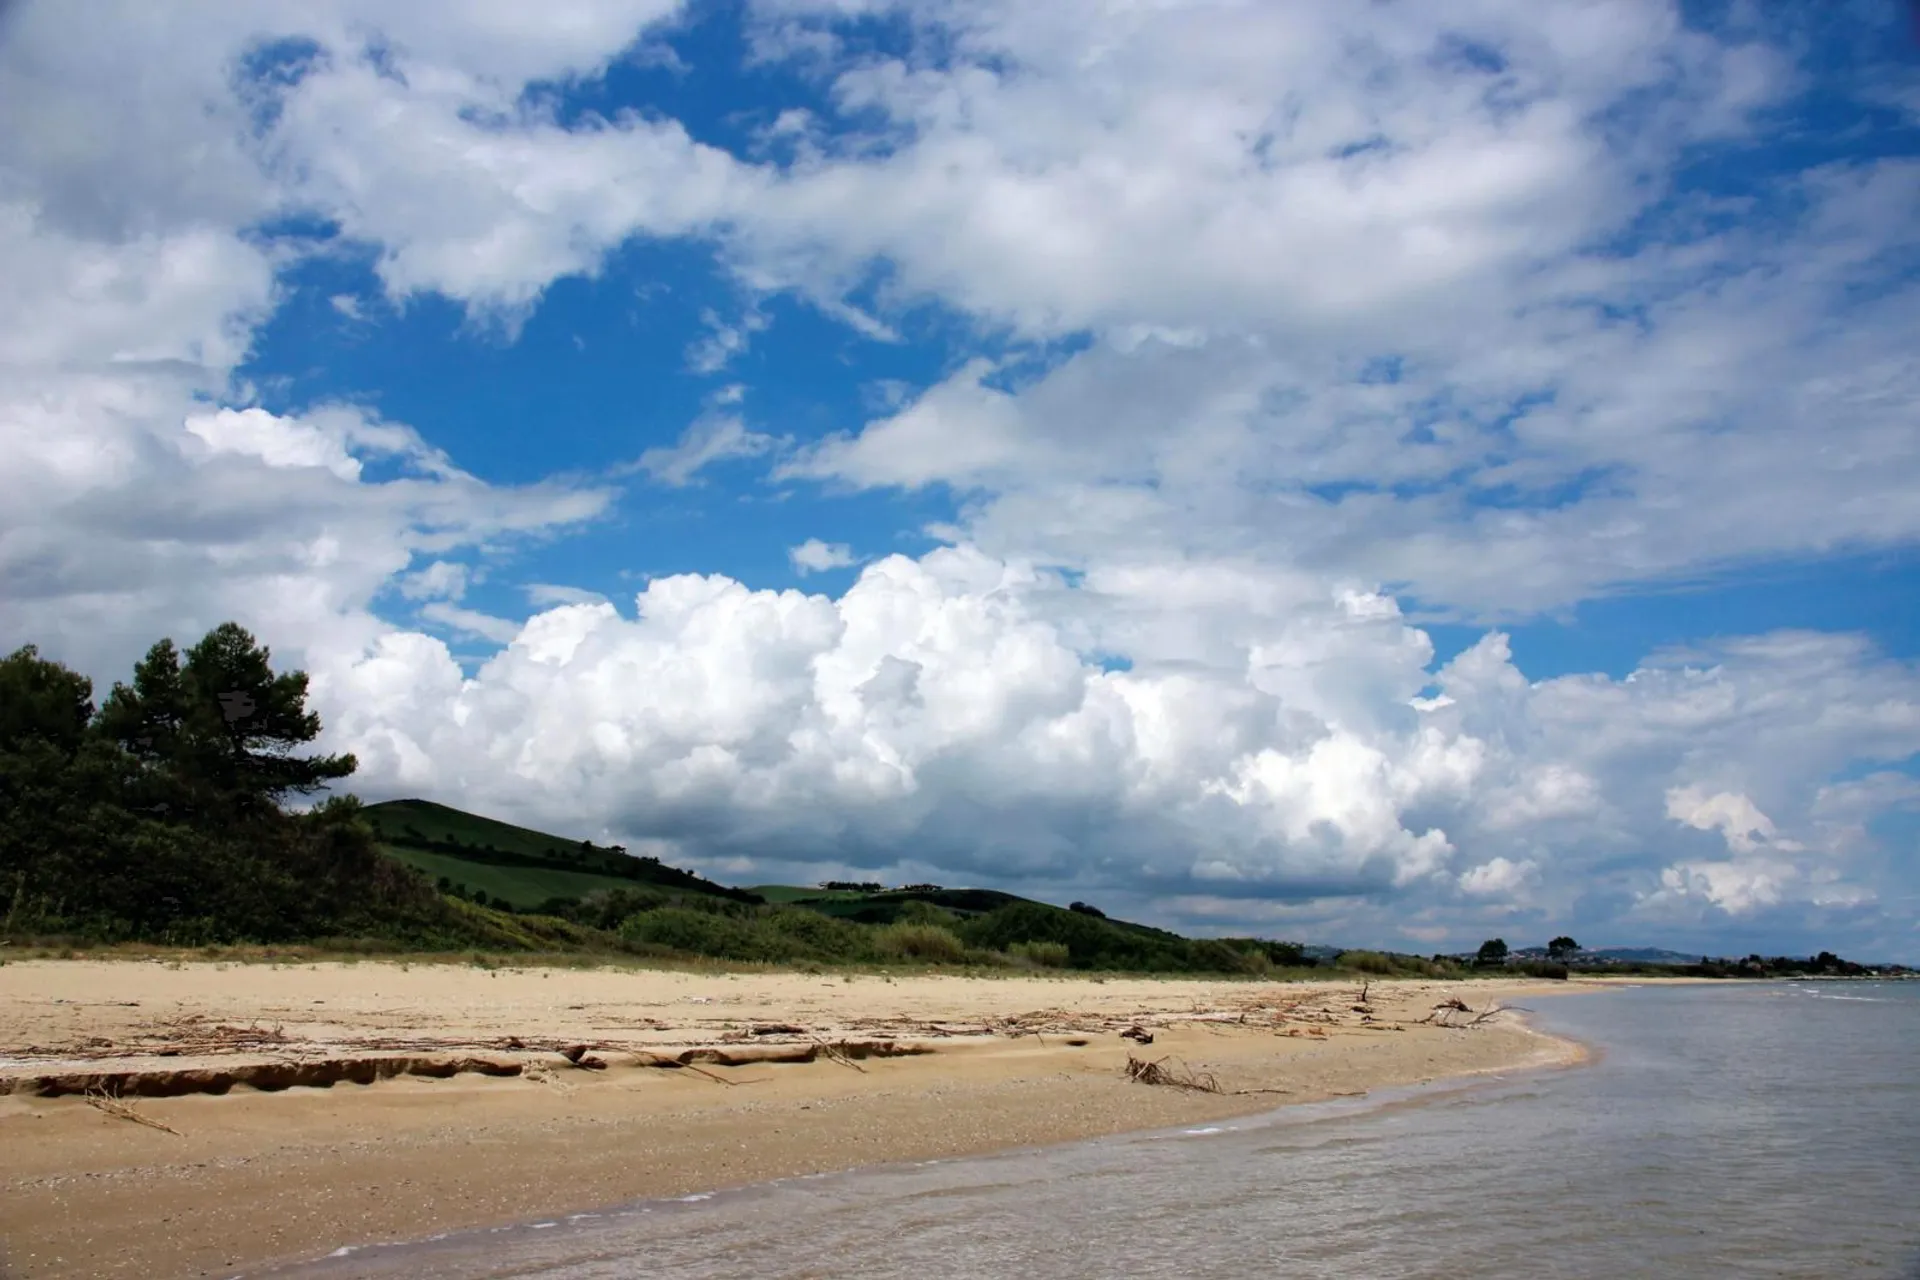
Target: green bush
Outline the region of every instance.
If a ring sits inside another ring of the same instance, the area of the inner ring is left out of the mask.
[[[1568,980],[1570,970],[1565,963],[1533,961],[1524,963],[1518,966],[1520,972],[1531,977],[1555,980]]]
[[[929,902],[916,899],[901,904],[894,916],[893,922],[903,924],[934,925],[951,928],[957,918],[956,913]]]
[[[1024,961],[1036,967],[1051,968],[1066,968],[1070,959],[1069,949],[1064,943],[1041,941],[1013,943],[1006,952],[1017,961]]]
[[[766,909],[753,923],[765,959],[782,961],[811,960],[844,963],[865,959],[873,952],[873,941],[868,930],[857,925],[804,907],[778,906]]]
[[[751,960],[764,958],[755,930],[746,923],[734,917],[682,906],[668,906],[638,913],[629,917],[619,928],[620,936],[630,942],[668,948],[674,951],[713,958]]]
[[[1192,942],[1189,949],[1189,955],[1194,968],[1207,972],[1233,974],[1247,974],[1255,972],[1257,966],[1266,967],[1265,957],[1261,956],[1256,962],[1253,954],[1223,939],[1199,939]]]
[[[965,962],[968,949],[959,937],[950,929],[940,925],[896,923],[877,929],[874,939],[874,949],[884,959],[896,961],[957,964]]]
[[[1341,953],[1337,960],[1338,967],[1366,974],[1385,976],[1394,974],[1401,969],[1394,958],[1382,953],[1370,951],[1350,951]]]

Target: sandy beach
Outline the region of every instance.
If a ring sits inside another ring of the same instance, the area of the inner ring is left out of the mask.
[[[226,1276],[322,1255],[333,1249],[896,1160],[951,1157],[1201,1121],[1442,1078],[1579,1061],[1580,1048],[1530,1030],[1511,1012],[1486,1019],[1436,1006],[1455,997],[1477,1011],[1583,988],[1580,982],[1374,982],[1363,1006],[1359,982],[1271,983],[1038,976],[970,977],[400,965],[395,962],[259,964],[54,960],[0,965],[0,1273],[15,1280],[91,1276]],[[1129,1081],[1129,1057],[1212,1078],[1220,1093]]]

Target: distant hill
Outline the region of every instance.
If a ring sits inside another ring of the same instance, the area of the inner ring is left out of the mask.
[[[828,889],[814,886],[762,885],[747,889],[725,886],[650,858],[631,856],[621,846],[603,846],[507,823],[422,799],[403,799],[368,805],[362,811],[385,853],[470,897],[483,892],[489,901],[528,911],[554,899],[580,898],[596,891],[650,887],[679,894],[711,895],[740,902],[802,905],[829,916],[863,924],[892,924],[911,902],[940,906],[965,920],[1016,904],[1060,908],[999,890],[920,885],[885,889]],[[1143,924],[1109,918],[1090,907],[1085,911],[1125,934],[1160,942],[1185,943],[1178,934]]]
[[[892,924],[909,902],[923,902],[942,907],[964,918],[982,915],[1009,905],[1025,904],[1059,909],[1053,905],[998,890],[918,886],[877,890],[836,889],[783,885],[759,885],[749,890],[768,902],[803,905],[827,915],[864,924]],[[1106,917],[1102,912],[1098,917],[1114,928],[1143,936],[1178,940],[1178,935],[1154,927]]]
[[[555,898],[578,898],[595,891],[648,886],[684,894],[709,895],[744,902],[763,901],[757,895],[715,883],[693,873],[667,866],[652,858],[631,856],[620,846],[603,846],[521,827],[417,798],[367,805],[362,812],[387,855],[471,896],[478,893],[525,911]]]

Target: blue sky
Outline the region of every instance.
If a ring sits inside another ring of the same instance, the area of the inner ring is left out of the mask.
[[[16,6],[0,41],[0,251],[20,294],[0,383],[10,513],[0,531],[0,643],[32,642],[108,681],[151,640],[236,617],[309,671],[333,741],[360,754],[362,795],[418,795],[624,842],[739,881],[843,875],[997,883],[1203,932],[1255,932],[1427,950],[1573,930],[1584,941],[1917,957],[1920,529],[1920,50],[1907,5],[1592,4],[1162,6],[558,0],[534,12],[279,3],[171,21],[106,1]]]

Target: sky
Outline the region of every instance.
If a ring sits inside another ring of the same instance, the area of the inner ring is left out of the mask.
[[[753,0],[712,4],[654,0],[275,0],[165,7],[133,0],[15,0],[0,25],[0,649],[30,643],[109,687],[151,643],[237,620],[310,678],[328,748],[356,753],[363,799],[418,796],[663,857],[737,884],[867,879],[993,886],[1185,930],[1440,952],[1501,938],[1920,961],[1920,15],[1907,3],[1164,0]]]

